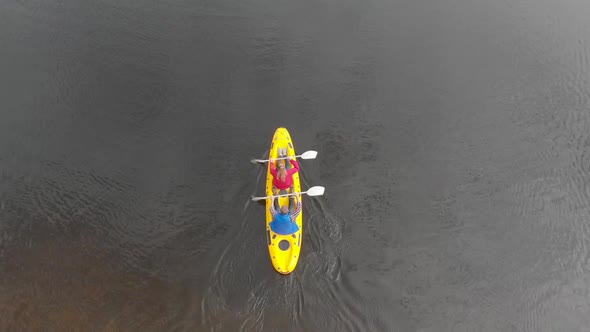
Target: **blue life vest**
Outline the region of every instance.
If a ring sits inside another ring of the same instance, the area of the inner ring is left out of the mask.
[[[279,212],[275,216],[274,220],[270,224],[271,230],[276,233],[282,235],[288,235],[297,232],[299,229],[298,225],[294,222],[292,222],[289,214],[284,215]]]

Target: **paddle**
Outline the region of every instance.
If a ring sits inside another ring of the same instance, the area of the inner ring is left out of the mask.
[[[299,157],[302,159],[315,159],[318,153],[317,151],[309,150],[311,151],[307,151],[300,155],[299,155],[293,157]],[[268,159],[264,160],[260,159],[253,159],[252,158],[251,163],[255,164],[260,163],[264,163],[272,160],[272,161],[284,159],[293,158],[292,156],[288,156],[286,157],[276,158],[272,159]]]
[[[299,192],[272,196],[258,197],[254,197],[254,195],[251,199],[252,201],[256,201],[265,199],[269,198],[278,197],[291,196],[297,194],[306,194],[309,196],[319,196],[324,194],[325,188],[321,186],[315,186],[308,189],[308,190],[304,192]]]

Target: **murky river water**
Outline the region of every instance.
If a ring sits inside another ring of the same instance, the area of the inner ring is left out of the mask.
[[[584,1],[466,1],[309,0],[297,1],[190,1],[182,0],[144,1],[4,0],[0,5],[0,330],[9,331],[586,331],[590,325],[590,4]],[[303,186],[325,185],[327,194],[318,198],[305,197],[305,231],[301,258],[296,272],[284,278],[272,270],[265,243],[263,206],[249,202],[249,196],[263,194],[264,170],[247,161],[266,155],[274,129],[287,126],[299,151],[318,150],[318,159],[301,161]]]

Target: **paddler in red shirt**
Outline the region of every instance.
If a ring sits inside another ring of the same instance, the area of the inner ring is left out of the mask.
[[[293,183],[293,175],[299,171],[299,166],[295,159],[289,159],[290,163],[293,167],[286,169],[284,160],[278,160],[276,164],[276,169],[271,163],[270,172],[273,177],[273,191],[274,195],[278,194],[279,190],[286,190],[292,187]]]

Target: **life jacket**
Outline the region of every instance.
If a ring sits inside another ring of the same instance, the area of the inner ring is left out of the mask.
[[[297,232],[299,229],[298,225],[295,222],[291,221],[291,218],[289,214],[284,215],[279,212],[275,216],[274,220],[270,224],[271,230],[276,233],[282,235],[288,235]]]

